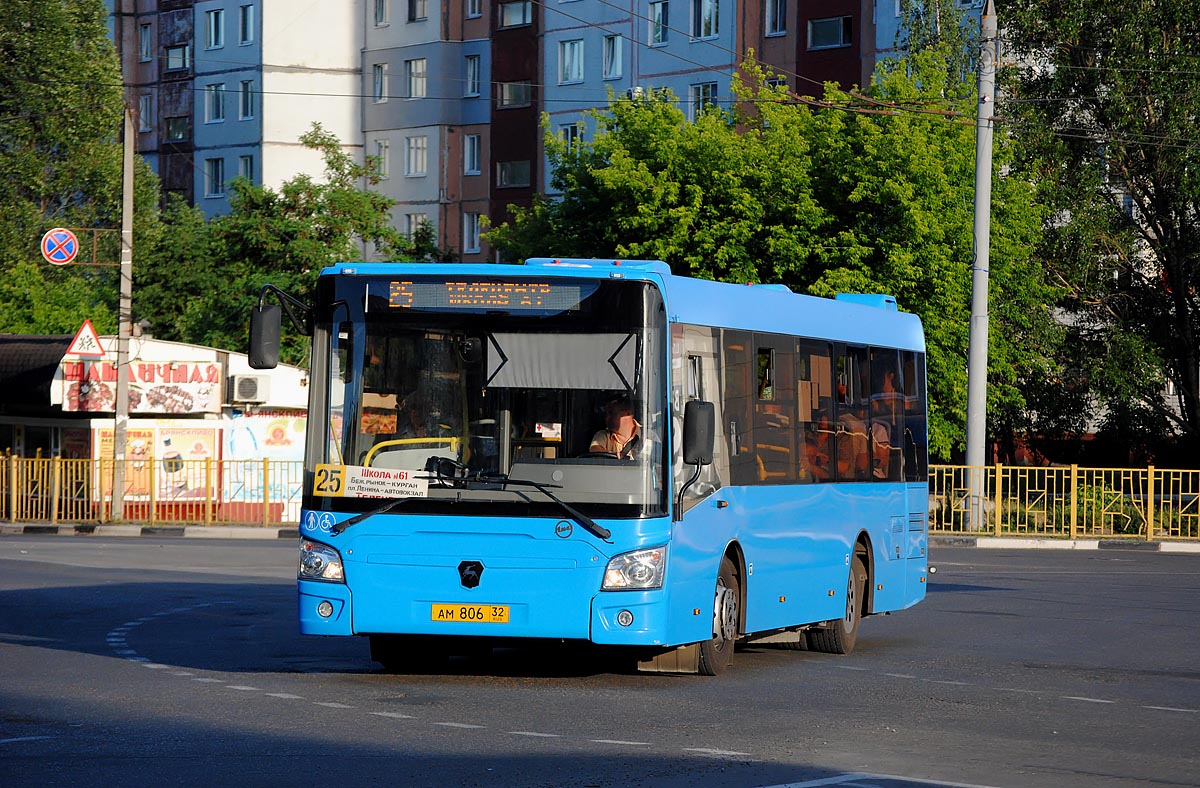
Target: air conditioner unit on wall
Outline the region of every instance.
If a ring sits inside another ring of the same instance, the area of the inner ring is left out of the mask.
[[[269,399],[270,377],[263,375],[232,375],[230,381],[230,401],[240,403],[263,403]]]

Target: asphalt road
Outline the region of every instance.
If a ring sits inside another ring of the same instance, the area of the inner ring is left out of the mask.
[[[301,638],[294,627],[294,543],[179,539],[0,536],[0,785],[27,786],[412,786],[872,786],[880,788],[933,784],[1056,788],[1200,784],[1200,668],[1200,556],[1111,550],[1089,552],[936,548],[929,598],[913,610],[866,620],[856,653],[846,658],[760,647],[741,650],[731,671],[717,678],[637,675],[610,653],[568,648],[500,649],[489,659],[457,660],[436,674],[397,677],[379,672],[363,640]]]

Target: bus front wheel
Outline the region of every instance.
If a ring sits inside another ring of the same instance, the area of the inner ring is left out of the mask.
[[[856,645],[862,613],[867,573],[865,565],[860,557],[856,555],[852,560],[847,589],[847,596],[845,612],[842,619],[828,623],[827,627],[810,631],[808,641],[809,648],[815,651],[845,655],[851,653]]]
[[[740,624],[740,587],[734,564],[728,557],[723,557],[721,564],[714,593],[713,637],[700,644],[699,671],[702,675],[716,676],[731,664]]]

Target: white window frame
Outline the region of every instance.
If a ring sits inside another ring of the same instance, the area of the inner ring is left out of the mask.
[[[482,0],[466,0],[465,9],[465,14],[466,18],[477,18],[482,16]]]
[[[428,223],[428,214],[424,212],[417,212],[405,214],[406,224],[406,233],[410,238],[414,236],[416,232],[422,224]]]
[[[463,159],[464,175],[473,176],[481,174],[481,135],[477,134],[466,134],[463,138]]]
[[[425,134],[416,136],[406,137],[405,173],[406,177],[423,177],[427,175],[428,165],[428,138]]]
[[[249,45],[253,43],[255,39],[255,6],[251,4],[244,4],[239,7],[239,45]]]
[[[387,180],[390,176],[390,140],[386,139],[377,139],[375,142],[375,156],[377,163],[377,175],[382,180]]]
[[[612,79],[620,79],[623,74],[623,37],[617,33],[603,36],[603,47],[602,78],[607,80]]]
[[[205,86],[205,123],[219,123],[225,121],[225,96],[226,88],[225,83],[212,83]]]
[[[153,36],[153,26],[148,23],[139,25],[139,60],[142,62],[150,62],[153,58],[154,47]]]
[[[378,63],[372,65],[372,75],[373,79],[372,90],[372,97],[373,103],[379,104],[388,102],[388,63]]]
[[[205,49],[218,49],[224,46],[224,9],[214,9],[205,12]]]
[[[696,39],[705,39],[714,38],[719,35],[719,0],[692,0],[691,38]]]
[[[224,166],[224,157],[219,157],[205,159],[204,175],[205,179],[205,197],[210,198],[225,197]]]
[[[765,35],[770,36],[786,35],[787,30],[787,4],[789,0],[767,0],[765,10]]]
[[[253,119],[255,115],[254,108],[255,85],[254,80],[241,80],[239,87],[239,120]]]
[[[689,119],[694,122],[702,113],[703,108],[708,105],[716,103],[718,94],[718,84],[714,82],[706,82],[702,83],[696,83],[689,86]]]
[[[648,43],[652,46],[663,46],[669,42],[669,5],[667,0],[660,0],[649,3],[648,26]]]
[[[238,156],[238,176],[244,178],[253,183],[254,175],[254,159],[253,155],[247,154],[243,154]]]
[[[496,183],[498,188],[519,188],[531,186],[532,177],[532,163],[528,160],[497,162],[497,178]],[[524,177],[521,179],[522,173]]]
[[[145,94],[138,97],[138,131],[142,133],[153,131],[153,97],[149,94]]]
[[[808,26],[807,49],[811,51],[844,48],[852,46],[853,40],[853,17],[848,15],[809,20]],[[824,40],[832,41],[836,39],[836,43],[826,43],[814,44],[814,31]]]
[[[481,251],[480,242],[480,220],[481,214],[477,212],[464,212],[463,229],[463,253],[477,253]]]
[[[182,43],[169,46],[165,48],[165,71],[171,71],[185,70],[191,68],[191,47],[189,43]],[[179,65],[173,66],[171,65],[173,53],[181,55]]]
[[[497,83],[497,108],[502,109],[531,106],[532,101],[532,83],[528,80],[520,80],[520,81]]]
[[[407,0],[407,22],[414,22],[425,21],[428,17],[428,0]]]
[[[464,97],[477,97],[481,95],[482,77],[482,58],[479,54],[465,55],[464,62],[465,73],[464,80]]]
[[[427,93],[427,58],[417,58],[405,61],[405,73],[408,99],[426,98]]]
[[[374,26],[379,27],[388,26],[390,14],[389,0],[374,0],[373,16]]]
[[[582,139],[582,129],[579,123],[559,124],[558,136],[561,141],[565,143],[568,152],[573,151],[578,146]]]
[[[529,25],[532,21],[532,0],[513,0],[509,2],[500,3],[498,12],[499,16],[498,25],[499,29]]]
[[[568,84],[582,82],[584,77],[584,39],[572,39],[559,42],[559,84]]]

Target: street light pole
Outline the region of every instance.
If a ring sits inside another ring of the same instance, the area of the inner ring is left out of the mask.
[[[119,521],[124,518],[125,454],[129,413],[129,341],[132,331],[131,311],[134,192],[133,187],[135,134],[132,108],[127,105],[124,112],[122,219],[120,257],[119,322],[117,349],[117,380],[113,450],[113,500],[111,514],[112,520]]]
[[[966,462],[970,479],[970,530],[982,530],[984,526],[983,508],[986,431],[986,396],[988,359],[988,305],[993,128],[998,27],[993,0],[986,0],[981,17],[981,45],[978,67],[978,97],[974,212],[974,251],[971,312],[969,332],[968,387],[966,446]]]

